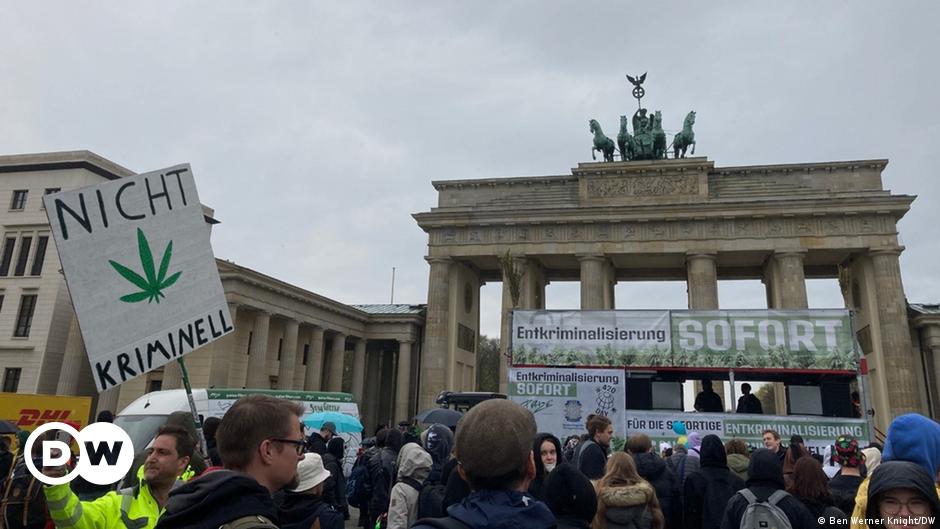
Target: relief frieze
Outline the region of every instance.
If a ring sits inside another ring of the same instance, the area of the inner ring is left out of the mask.
[[[595,178],[587,180],[587,194],[588,198],[647,197],[670,196],[686,196],[699,194],[699,185],[698,178],[694,175],[668,175],[666,176],[639,176]]]

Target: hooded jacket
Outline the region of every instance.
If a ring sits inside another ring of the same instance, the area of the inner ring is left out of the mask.
[[[596,492],[593,485],[589,479],[568,463],[561,463],[546,476],[543,490],[546,504],[555,516],[558,529],[589,529],[596,514],[598,505]]]
[[[652,527],[653,517],[651,503],[655,498],[655,490],[647,482],[641,482],[633,485],[601,488],[598,492],[598,502],[599,506],[596,520],[598,528],[617,529],[648,529]]]
[[[448,516],[457,520],[474,529],[549,529],[555,525],[555,517],[545,504],[521,492],[510,490],[479,490],[473,492],[460,503],[448,507]],[[429,525],[414,525],[411,529],[434,529]]]
[[[268,490],[248,475],[230,470],[219,470],[207,473],[171,491],[168,504],[156,527],[158,529],[216,529],[221,525],[242,517],[256,515],[263,516],[278,524],[277,510]]]
[[[745,483],[728,469],[726,453],[720,439],[714,435],[706,435],[702,442],[700,451],[701,469],[689,475],[684,484],[684,527],[692,529],[719,529],[728,500],[739,490],[745,488]]]
[[[367,462],[372,490],[372,494],[369,505],[369,515],[373,519],[388,511],[391,489],[396,477],[396,461],[401,447],[402,435],[398,430],[388,430],[386,434],[385,445],[372,457]]]
[[[676,452],[667,459],[667,464],[678,479],[681,491],[687,477],[700,469],[700,457],[692,457],[687,453],[680,453]]]
[[[559,463],[562,456],[561,444],[557,437],[548,433],[541,433],[537,435],[533,444],[533,452],[536,469],[536,475],[530,484],[528,489],[528,493],[540,501],[544,501],[543,487],[549,471],[546,470],[540,454],[541,452],[541,445],[546,441],[550,441],[555,446],[556,452],[556,465]]]
[[[345,516],[348,511],[348,505],[346,497],[346,478],[343,472],[344,442],[342,438],[338,437],[333,437],[326,445],[326,453],[321,454],[324,468],[330,472],[330,477],[326,480],[323,494],[322,496],[324,500]]]
[[[905,461],[917,464],[932,476],[936,476],[940,463],[940,426],[934,421],[918,414],[905,414],[894,419],[889,427],[881,462],[878,467],[890,461]],[[864,521],[869,494],[869,477],[875,473],[870,467],[869,476],[859,486],[855,501],[855,508],[852,517],[862,523],[852,523],[852,529],[863,529],[867,527]],[[935,486],[938,495],[940,495],[940,483]]]
[[[308,529],[312,527],[315,521],[319,520],[320,529],[343,529],[344,525],[343,515],[324,500],[321,496],[299,493],[287,492],[284,497],[284,501],[279,510],[280,523],[280,529]]]
[[[748,480],[748,474],[747,472],[750,460],[748,456],[735,453],[727,456],[727,465],[730,470],[743,481]]]
[[[678,479],[672,470],[667,465],[665,461],[657,455],[651,452],[635,454],[633,456],[639,475],[649,482],[654,488],[663,513],[666,529],[678,529],[682,527],[682,490]]]
[[[401,450],[398,460],[398,467],[397,482],[391,490],[387,522],[387,529],[407,529],[417,520],[418,501],[420,491],[412,485],[424,483],[430,473],[433,462],[431,455],[416,443],[408,443]]]
[[[752,453],[748,470],[749,478],[746,482],[747,488],[756,496],[759,501],[766,501],[776,490],[785,490],[781,463],[777,454],[767,449],[760,449]],[[788,495],[781,500],[777,505],[786,515],[790,522],[793,529],[809,529],[818,527],[817,521],[800,501],[793,497]],[[747,499],[740,494],[735,493],[728,502],[721,523],[721,529],[738,529],[748,504]]]
[[[904,461],[891,461],[880,465],[872,475],[869,487],[869,500],[866,510],[866,518],[877,519],[881,518],[877,503],[878,495],[893,489],[905,488],[915,490],[927,500],[930,505],[932,512],[926,515],[938,517],[932,527],[940,527],[940,498],[936,495],[935,477],[928,474],[917,464]],[[871,525],[873,529],[881,529],[883,525]]]
[[[425,433],[424,439],[424,446],[427,451],[432,457],[432,468],[427,480],[430,484],[439,484],[446,483],[446,476],[443,475],[443,470],[450,457],[454,443],[454,435],[450,428],[440,424],[432,424]]]

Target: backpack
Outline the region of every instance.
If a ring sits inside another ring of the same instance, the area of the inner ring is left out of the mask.
[[[23,460],[19,458],[4,486],[0,500],[0,527],[43,528],[47,523],[45,496],[42,489],[42,483],[29,472]]]
[[[748,504],[741,519],[739,529],[792,529],[792,525],[786,514],[777,504],[784,498],[790,495],[781,489],[776,491],[765,501],[759,501],[755,495],[748,489],[737,491],[747,500]]]
[[[436,529],[470,529],[469,526],[458,520],[449,516],[437,518],[420,518],[411,526],[414,527],[425,525],[430,526]]]
[[[355,464],[346,483],[346,500],[349,505],[356,508],[360,508],[370,500],[372,489],[368,468],[364,458],[360,458]]]
[[[592,440],[588,439],[580,442],[576,447],[573,454],[572,463],[574,467],[580,470],[580,466],[581,456],[583,452],[587,447],[587,446],[593,444],[597,444]]]
[[[278,529],[278,527],[270,520],[263,516],[257,515],[251,515],[238,518],[220,526],[219,529]]]
[[[443,506],[444,499],[446,488],[445,484],[435,484],[433,485],[427,484],[420,490],[418,501],[417,518],[437,518],[447,516],[446,511]]]

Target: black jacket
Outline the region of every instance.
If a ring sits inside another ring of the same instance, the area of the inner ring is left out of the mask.
[[[684,486],[684,527],[691,529],[719,529],[728,500],[739,490],[745,488],[745,483],[728,468],[725,450],[719,438],[714,435],[708,435],[703,439],[700,451],[700,470],[692,473],[687,477]]]
[[[555,526],[555,518],[546,505],[518,491],[500,490],[479,490],[472,493],[460,503],[448,508],[448,516],[461,522],[473,529],[549,529]],[[431,526],[417,523],[410,529],[435,529]]]
[[[648,452],[634,455],[633,456],[639,475],[648,481],[654,488],[664,516],[666,529],[680,529],[682,525],[682,500],[680,484],[673,471],[667,466],[665,461],[654,453]]]
[[[882,463],[872,472],[868,488],[868,498],[866,513],[866,518],[881,518],[878,506],[878,496],[884,492],[894,489],[903,488],[915,490],[928,501],[931,507],[931,515],[936,517],[932,527],[936,528],[940,527],[940,499],[937,494],[934,482],[935,477],[928,474],[920,464],[905,461],[896,460]],[[869,524],[870,529],[880,529],[884,526],[875,524]]]
[[[536,469],[536,475],[530,484],[528,489],[528,493],[540,501],[544,501],[544,497],[542,491],[547,474],[540,455],[541,446],[545,441],[549,441],[554,444],[556,451],[556,458],[562,458],[561,444],[557,437],[548,433],[541,433],[536,436],[533,446],[533,452]],[[556,465],[561,461],[556,459]]]
[[[160,518],[155,529],[216,529],[221,525],[245,516],[260,515],[278,523],[277,512],[269,491],[248,475],[228,470],[217,470],[205,474],[171,491],[165,513]]]
[[[763,413],[761,401],[753,394],[749,393],[746,395],[742,395],[738,400],[736,411],[736,413],[761,414]]]
[[[283,504],[279,511],[281,525],[279,529],[310,529],[318,518],[322,529],[343,529],[344,525],[343,515],[320,497],[289,492],[285,495]]]
[[[767,500],[775,491],[784,489],[784,483],[782,467],[776,454],[767,449],[760,449],[752,453],[748,470],[749,478],[746,483],[748,489],[760,500]],[[818,527],[817,522],[806,507],[798,500],[791,496],[787,496],[776,505],[787,515],[793,529],[810,529]],[[721,524],[721,529],[738,529],[742,518],[748,504],[747,499],[739,494],[735,494],[728,502]]]
[[[607,460],[608,450],[592,440],[582,441],[575,450],[575,459],[579,460],[577,468],[590,479],[595,480],[603,477]]]
[[[840,475],[834,477],[829,481],[828,486],[831,495],[832,495],[835,506],[850,516],[853,512],[855,507],[855,500],[859,487],[864,479],[860,476]]]
[[[384,447],[368,461],[367,466],[372,487],[372,494],[369,505],[370,516],[374,518],[388,511],[391,490],[396,476],[396,467],[397,453],[388,447]]]

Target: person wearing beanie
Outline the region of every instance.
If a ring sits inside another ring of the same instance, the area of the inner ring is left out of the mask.
[[[700,457],[700,449],[702,444],[703,436],[698,432],[690,432],[688,435],[687,446],[688,444],[688,452],[691,457]]]
[[[940,499],[936,494],[935,483],[936,477],[927,473],[919,464],[897,460],[883,463],[871,475],[865,514],[868,519],[876,521],[870,527],[874,529],[890,528],[921,529],[940,528]],[[897,524],[888,522],[892,518],[906,519],[911,523]]]
[[[548,474],[555,468],[561,455],[561,444],[557,437],[548,433],[539,433],[536,437],[533,446],[533,452],[535,457],[536,475],[529,487],[528,491],[530,495],[540,500],[544,500],[542,492],[543,487]]]
[[[652,440],[646,434],[638,434],[630,436],[625,448],[633,457],[638,474],[654,487],[664,517],[666,529],[680,529],[682,525],[682,492],[680,488],[678,479],[663,459],[654,453]]]
[[[326,481],[331,477],[331,472],[324,467],[322,457],[315,453],[307,453],[297,466],[297,486],[287,491],[278,513],[281,524],[281,529],[308,529],[318,522],[321,529],[343,529],[343,515],[322,498]]]
[[[848,435],[841,435],[836,440],[830,459],[841,467],[839,473],[828,482],[828,487],[836,506],[845,513],[852,513],[855,508],[855,500],[858,489],[863,480],[860,471],[865,458],[860,449],[857,438]]]
[[[447,508],[448,519],[442,522],[453,526],[455,521],[474,529],[512,528],[517,529],[548,529],[555,526],[555,517],[546,505],[527,494],[528,487],[535,475],[535,456],[533,449],[536,433],[536,424],[533,414],[519,404],[506,399],[490,399],[474,406],[458,422],[455,438],[455,455],[458,461],[457,471],[473,492],[459,503]],[[431,529],[437,525],[419,519],[411,529]]]
[[[777,454],[769,449],[759,449],[752,453],[748,470],[749,478],[746,483],[747,488],[739,491],[728,501],[720,527],[724,529],[738,529],[749,504],[747,494],[753,495],[757,501],[769,501],[772,496],[776,494],[780,498],[776,505],[786,515],[792,529],[808,529],[820,527],[807,508],[797,499],[785,492],[782,468]]]
[[[590,480],[570,464],[566,463],[561,463],[548,473],[543,489],[544,501],[555,516],[558,529],[590,529],[598,507],[596,492]]]
[[[889,425],[880,467],[890,461],[905,461],[919,465],[929,475],[934,478],[936,495],[940,496],[940,484],[936,484],[940,470],[940,424],[920,414],[912,413],[896,417]],[[869,468],[869,477],[860,484],[856,497],[853,518],[853,529],[866,529],[865,516],[869,494],[868,487],[873,471]]]
[[[727,501],[739,490],[745,487],[745,482],[731,472],[727,465],[727,455],[719,437],[715,435],[708,435],[703,438],[700,451],[701,469],[689,475],[684,484],[683,504],[684,506],[683,527],[691,529],[719,529]]]

